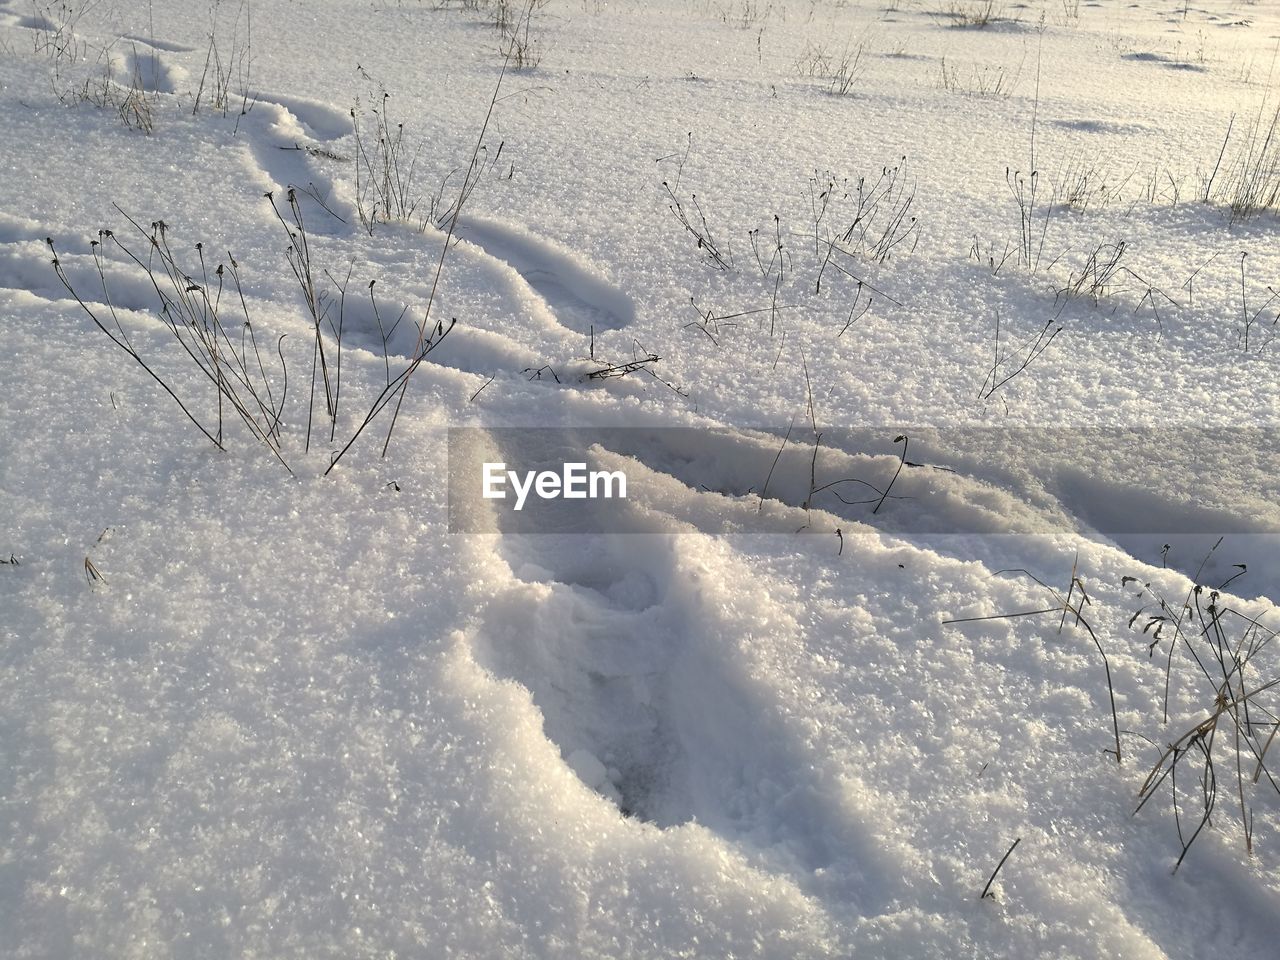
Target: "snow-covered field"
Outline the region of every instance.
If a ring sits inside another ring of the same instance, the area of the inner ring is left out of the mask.
[[[1280,794],[1270,752],[1280,710],[1280,623],[1279,302],[1280,14],[1270,2],[875,0],[472,0],[2,0],[0,30],[0,954],[5,957],[1271,957],[1280,941]],[[528,516],[479,496],[479,462],[562,456],[628,476],[627,500],[567,502]]]

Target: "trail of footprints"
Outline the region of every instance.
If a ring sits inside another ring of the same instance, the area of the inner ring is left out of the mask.
[[[495,674],[524,684],[543,713],[546,734],[582,782],[616,804],[621,814],[665,828],[696,821],[795,877],[845,885],[848,899],[868,908],[893,897],[893,882],[868,886],[853,864],[871,864],[882,878],[895,874],[843,799],[838,777],[771,708],[770,682],[751,673],[750,640],[767,636],[771,644],[801,641],[803,627],[761,588],[745,606],[731,592],[754,575],[725,543],[668,535],[673,527],[716,529],[723,501],[704,516],[697,510],[709,465],[719,458],[733,465],[717,487],[732,500],[732,476],[764,476],[776,451],[775,438],[693,431],[687,443],[629,435],[610,451],[640,469],[677,482],[682,491],[655,512],[666,520],[648,536],[606,534],[589,537],[508,534],[497,542],[503,562],[493,574],[470,634],[474,657]],[[545,341],[579,345],[585,333],[624,329],[637,317],[633,301],[576,253],[518,226],[470,216],[458,224],[454,256],[460,268],[483,280]],[[352,127],[347,113],[303,97],[262,97],[239,125],[256,176],[269,190],[300,186],[310,230],[357,237],[358,214],[332,175]],[[0,213],[0,285],[55,301],[66,294],[49,267],[44,228]],[[516,372],[539,361],[535,352],[505,332],[460,326],[430,359],[472,373]],[[177,44],[131,37],[118,69],[166,95],[183,90],[191,78],[168,57],[191,52]],[[418,342],[413,320],[392,308],[383,316],[354,298],[348,309],[349,335],[373,351],[407,355]],[[145,275],[111,262],[106,278],[117,310],[152,310],[155,295]],[[64,269],[78,290],[102,290],[96,263],[72,237],[56,236]],[[786,467],[770,494],[790,507],[782,523],[794,524],[809,494]],[[382,243],[390,267],[403,266],[421,236],[388,230]],[[893,460],[852,457],[850,464],[888,475]],[[487,553],[494,541],[470,537],[468,549]]]
[[[616,803],[621,814],[665,828],[695,820],[754,851],[768,851],[769,863],[805,875],[838,862],[870,842],[839,804],[837,787],[782,720],[760,708],[770,702],[767,689],[734,654],[748,625],[736,617],[687,539],[667,536],[574,538],[574,543],[512,534],[499,547],[510,575],[491,585],[497,597],[482,605],[472,637],[474,655],[492,672],[525,685],[544,714],[546,734],[582,781]],[[578,347],[584,334],[623,329],[636,319],[633,301],[573,251],[510,224],[474,216],[459,222],[452,262],[489,282],[543,338]],[[351,130],[349,117],[322,103],[295,97],[262,97],[239,127],[257,176],[269,189],[300,185],[310,230],[356,236],[358,215],[326,169],[333,169]],[[49,268],[43,229],[34,223],[0,216],[0,284],[53,300],[66,295]],[[537,362],[537,354],[502,331],[459,327],[431,359],[472,373],[516,372]],[[348,307],[349,336],[374,350],[406,355],[418,340],[416,326],[393,308],[380,317],[355,300]],[[133,39],[118,68],[122,77],[137,74],[151,89],[174,94],[190,78],[166,57],[183,52],[179,45]],[[146,277],[109,263],[107,280],[116,309],[147,311],[155,296]],[[71,237],[56,237],[68,277],[81,290],[101,290],[96,264]],[[425,241],[389,230],[384,245],[389,267],[404,263],[410,251],[396,247]],[[779,631],[798,631],[795,621],[774,610]],[[510,617],[512,603],[522,605],[524,616]],[[307,197],[323,198],[331,216]]]
[[[473,216],[457,225],[458,256],[483,262],[495,286],[508,288],[514,300],[533,312],[533,322],[559,329],[560,334],[600,332],[624,327],[636,318],[632,300],[576,254],[521,227]],[[349,112],[310,98],[256,93],[251,99],[251,110],[238,120],[259,181],[283,194],[288,187],[296,185],[310,232],[353,235],[359,230],[357,210],[338,187],[338,179],[326,172],[345,158],[340,142],[353,132]],[[163,95],[192,94],[194,86],[189,70],[171,61],[171,56],[196,53],[189,46],[134,34],[124,34],[106,52],[112,78],[126,86],[136,78],[147,90]],[[43,253],[32,254],[30,241],[43,240],[47,231],[15,232],[12,222],[3,227],[5,278],[0,284],[44,295],[52,289],[42,275],[48,271]],[[518,350],[490,335],[455,352],[462,370],[477,366],[476,359],[490,351],[496,363],[507,363]],[[45,18],[0,5],[0,22],[33,31],[54,32],[58,26]],[[416,335],[396,345],[407,351],[416,343]],[[468,334],[459,329],[455,344],[468,339]]]
[[[480,564],[491,576],[469,632],[473,656],[494,674],[523,684],[542,713],[545,733],[578,777],[628,817],[667,828],[695,821],[808,885],[819,872],[865,911],[893,900],[897,871],[843,798],[837,776],[771,708],[769,681],[753,675],[748,648],[757,636],[775,644],[801,641],[804,627],[762,587],[747,602],[731,595],[735,584],[754,582],[754,574],[726,542],[669,535],[676,528],[713,532],[736,513],[750,530],[756,501],[777,455],[777,438],[745,431],[621,432],[602,454],[681,488],[649,515],[651,534],[522,535],[495,514],[501,565]],[[633,301],[576,253],[516,225],[470,216],[458,224],[454,257],[520,309],[525,323],[566,344],[630,325],[637,318]],[[299,186],[310,229],[340,236],[359,232],[358,213],[327,170],[336,168],[352,127],[346,111],[302,97],[260,96],[242,130],[257,178],[278,190]],[[900,497],[930,489],[940,498],[939,529],[966,515],[973,528],[997,530],[1070,522],[1050,505],[1029,505],[960,475],[903,477]],[[49,267],[44,228],[0,213],[0,285],[54,301],[66,295]],[[472,374],[513,373],[538,363],[538,353],[502,331],[462,326],[430,359]],[[119,76],[138,76],[148,89],[176,95],[191,79],[167,58],[191,49],[158,40],[127,36]],[[419,337],[411,318],[392,307],[380,317],[362,300],[348,306],[349,336],[376,352],[408,355]],[[791,529],[809,519],[805,464],[786,461],[768,493],[783,508],[772,529]],[[106,269],[115,307],[143,312],[153,307],[154,293],[145,277],[113,263]],[[832,450],[836,468],[885,490],[893,473],[894,458]],[[95,263],[71,237],[58,237],[64,269],[79,290],[102,289]],[[871,520],[867,506],[827,497],[820,506],[845,526]],[[409,254],[395,245],[425,241],[402,230],[385,241],[388,266],[403,265]],[[0,11],[9,23],[37,30],[49,25]],[[465,548],[487,554],[495,540],[469,537]],[[894,530],[892,510],[876,520],[882,529]],[[518,463],[519,451],[498,449],[501,458]],[[856,865],[880,879],[870,885]],[[788,456],[808,457],[798,444]]]
[[[699,527],[697,487],[705,484],[707,463],[746,461],[746,475],[763,477],[776,451],[772,438],[690,431],[688,440],[616,438],[611,452],[639,469],[677,481],[682,489],[655,535],[573,537],[509,534],[498,542],[506,573],[495,574],[470,636],[475,657],[494,674],[523,684],[543,713],[546,734],[581,780],[634,819],[666,828],[695,821],[799,878],[827,870],[830,882],[849,884],[852,901],[866,903],[889,896],[891,883],[874,893],[851,871],[850,863],[877,861],[869,835],[843,804],[836,778],[780,716],[771,715],[768,682],[752,675],[742,644],[765,629],[772,644],[801,636],[801,625],[761,590],[753,613],[744,613],[726,592],[725,565],[739,568],[729,580],[749,583],[753,576],[729,546],[665,534],[676,526]],[[585,333],[623,329],[636,319],[632,300],[574,252],[521,228],[478,216],[459,222],[453,262],[519,309],[526,324],[545,339],[579,345]],[[325,169],[333,169],[351,130],[349,117],[328,105],[296,97],[262,97],[240,127],[256,174],[268,189],[300,185],[309,229],[354,237],[359,230],[357,213]],[[0,282],[52,300],[66,295],[49,268],[42,230],[32,222],[0,217]],[[538,362],[538,354],[503,331],[460,326],[430,359],[471,373],[517,372]],[[355,297],[347,307],[348,336],[375,351],[407,355],[418,341],[413,319],[392,307],[382,316]],[[177,46],[147,41],[131,48],[120,69],[138,73],[155,89],[173,92],[185,81],[183,71],[166,63]],[[151,309],[155,295],[145,277],[111,264],[108,280],[117,309]],[[80,290],[101,289],[94,262],[69,238],[57,237],[65,270]],[[389,268],[404,265],[422,237],[390,229],[379,239]],[[794,524],[807,494],[784,467],[771,494],[792,508],[783,523]],[[715,572],[703,562],[707,549],[723,553]],[[488,551],[493,541],[473,537],[470,549]],[[892,460],[880,457],[877,469],[887,474]],[[307,196],[322,198],[334,217]]]
[[[487,377],[537,369],[556,357],[561,360],[584,354],[582,336],[623,328],[636,318],[632,299],[574,252],[521,227],[471,215],[458,223],[450,265],[469,274],[468,283],[494,291],[489,325],[461,323],[429,358],[432,363]],[[310,234],[355,238],[360,231],[358,209],[342,187],[353,127],[348,111],[305,97],[257,94],[248,113],[237,117],[237,132],[251,166],[249,177],[280,198],[293,186]],[[414,317],[427,302],[428,284],[407,266],[420,258],[424,246],[444,239],[437,231],[427,231],[427,239],[407,227],[384,226],[382,241],[389,278],[411,302],[402,314],[403,304],[382,303],[387,315],[376,315],[371,305],[358,297],[347,304],[346,331],[351,344],[403,358],[413,352],[419,339]],[[44,227],[0,220],[0,286],[24,290],[50,300],[66,294],[49,269]],[[191,53],[191,47],[128,34],[111,52],[111,75],[125,85],[137,79],[149,90],[174,96],[193,87],[188,70],[170,62],[170,55]],[[56,237],[64,268],[78,291],[101,292],[102,283],[80,237]],[[152,306],[148,281],[119,265],[109,264],[107,280],[117,308],[145,311]],[[51,26],[27,17],[7,16],[9,21],[32,30]],[[534,332],[533,345],[509,333],[514,325]]]

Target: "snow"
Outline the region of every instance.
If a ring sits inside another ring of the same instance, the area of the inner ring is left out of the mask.
[[[1167,786],[1135,816],[1144,780],[1167,745],[1216,709],[1196,625],[1169,658],[1172,626],[1156,638],[1151,598],[1218,604],[1230,645],[1280,630],[1280,518],[1277,514],[1277,210],[1234,219],[1223,196],[1198,200],[1220,154],[1229,177],[1251,126],[1276,112],[1276,11],[1248,1],[1008,4],[988,28],[959,27],[927,0],[723,2],[547,0],[531,14],[537,65],[504,70],[492,4],[374,0],[9,3],[0,12],[0,554],[0,672],[0,955],[7,957],[923,957],[1269,957],[1280,934],[1280,792],[1236,772],[1232,724],[1216,732],[1217,808],[1179,866],[1200,785],[1181,767],[1177,824]],[[223,285],[222,317],[238,334],[247,313],[281,412],[280,461],[230,414],[217,450],[147,372],[102,334],[53,267],[207,423],[217,423],[215,394],[159,316],[156,286],[114,239],[145,261],[158,220],[178,264],[199,283],[234,256],[245,300]],[[467,465],[488,457],[527,470],[549,457],[628,474],[628,498],[513,512],[467,487]],[[291,186],[331,320],[343,285],[340,419],[331,441],[321,387],[306,448],[313,328],[288,259]],[[415,211],[402,221],[363,223],[376,108],[402,125]],[[432,323],[458,321],[412,376],[384,458],[389,408],[329,470],[374,399],[417,348],[428,303]],[[895,170],[895,187],[824,266],[824,242],[855,222],[858,194]],[[1021,261],[1017,178],[1034,169],[1036,270]],[[1275,730],[1275,697],[1251,701],[1254,750]],[[448,219],[493,101],[473,187],[455,224]],[[1248,687],[1280,677],[1266,642],[1248,664]],[[1090,253],[1126,267],[1091,292]],[[861,49],[847,93],[832,92],[842,55]],[[1252,818],[1252,852],[1241,829],[1240,787]],[[1038,333],[1062,329],[1018,371]],[[121,108],[136,77],[146,105]]]

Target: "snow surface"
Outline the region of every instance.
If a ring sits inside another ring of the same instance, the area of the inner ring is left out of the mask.
[[[1164,723],[1164,647],[1130,625],[1143,583],[1173,600],[1237,574],[1220,602],[1280,629],[1276,303],[1260,312],[1245,350],[1241,327],[1280,279],[1275,211],[1234,222],[1223,203],[1196,200],[1228,133],[1275,112],[1280,21],[1272,4],[1233,0],[999,4],[986,29],[958,27],[940,2],[548,0],[532,14],[537,66],[506,71],[485,137],[484,172],[457,225],[431,316],[459,322],[413,377],[385,459],[382,418],[327,477],[323,472],[394,365],[413,350],[446,233],[431,215],[453,203],[503,67],[491,5],[381,0],[8,3],[0,11],[0,561],[0,663],[0,955],[8,957],[1270,957],[1280,939],[1280,797],[1252,787],[1253,853],[1243,844],[1232,753],[1218,753],[1219,808],[1184,860],[1167,794],[1131,816],[1159,749],[1209,713],[1215,690],[1179,650]],[[132,236],[127,219],[162,221],[183,263],[237,261],[257,337],[283,341],[291,378],[283,445],[293,476],[238,425],[216,451],[146,373],[101,335],[52,270],[48,238],[75,290],[100,314],[109,298],[139,353],[208,416],[214,395],[158,319],[148,277],[108,243],[100,279],[89,242],[101,227]],[[475,534],[448,532],[447,428],[483,428],[500,453],[509,427],[645,427],[590,446],[594,465],[627,470],[635,497],[606,518],[583,507],[583,534],[521,535],[494,509]],[[315,264],[349,283],[342,424],[303,452],[311,330],[267,191],[279,201],[298,187]],[[352,110],[367,133],[382,95],[413,152],[416,212],[404,222],[360,226]],[[813,212],[829,174],[840,185],[819,234],[849,225],[849,191],[895,168],[911,204],[892,254],[822,265]],[[1061,614],[951,622],[1052,607],[1076,570],[1111,671],[1124,762],[1117,765],[1104,665],[1084,626]],[[1034,168],[1040,181],[1036,230],[1050,212],[1039,270],[1017,262],[1019,215],[1008,181]],[[1098,245],[1123,243],[1127,269],[1096,295],[1060,300]],[[1045,326],[1062,330],[1030,365],[986,398],[998,315],[1004,360]],[[879,510],[810,489],[847,476],[886,489],[907,434],[910,461]],[[664,180],[691,218],[696,200],[731,269],[720,270],[675,217]],[[217,110],[206,87],[211,34],[240,98]],[[150,133],[124,122],[117,102],[136,77],[148,96]],[[1085,175],[1088,202],[1049,208],[1050,188]],[[593,380],[592,370],[653,354],[661,359],[625,376]],[[1270,646],[1251,663],[1256,681],[1280,676]],[[858,61],[845,93],[831,77],[846,53]],[[102,108],[76,92],[106,89],[118,100]],[[410,317],[384,343],[378,320]]]

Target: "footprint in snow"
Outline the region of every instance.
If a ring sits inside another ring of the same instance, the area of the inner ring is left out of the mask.
[[[635,305],[628,295],[605,278],[596,268],[577,253],[519,227],[483,217],[468,216],[460,220],[455,230],[455,237],[475,246],[491,257],[510,266],[545,303],[562,325],[582,334],[622,328],[633,322],[636,316]]]
[[[567,765],[587,787],[614,803],[623,815],[667,829],[694,822],[720,835],[767,869],[781,869],[802,884],[838,885],[846,898],[867,910],[893,896],[891,881],[877,888],[865,882],[864,873],[892,877],[895,869],[851,804],[839,777],[774,708],[774,680],[743,652],[767,637],[771,644],[801,641],[804,629],[792,611],[759,588],[746,598],[735,585],[755,578],[732,547],[700,537],[663,535],[671,525],[647,515],[632,517],[637,534],[523,534],[506,532],[504,516],[494,512],[501,563],[493,564],[490,538],[475,538],[491,577],[472,637],[473,656],[493,674],[524,685],[543,716],[543,730]],[[482,438],[494,457],[514,463],[521,459],[514,430]],[[591,511],[593,501],[580,501],[575,510]]]
[[[112,77],[116,82],[127,86],[136,83],[146,91],[164,94],[174,94],[189,87],[189,75],[184,68],[170,64],[157,46],[148,42],[131,42],[131,46],[110,60]]]
[[[120,39],[131,43],[142,44],[163,52],[172,53],[187,53],[194,52],[195,48],[180,44],[134,34],[124,34]]]

